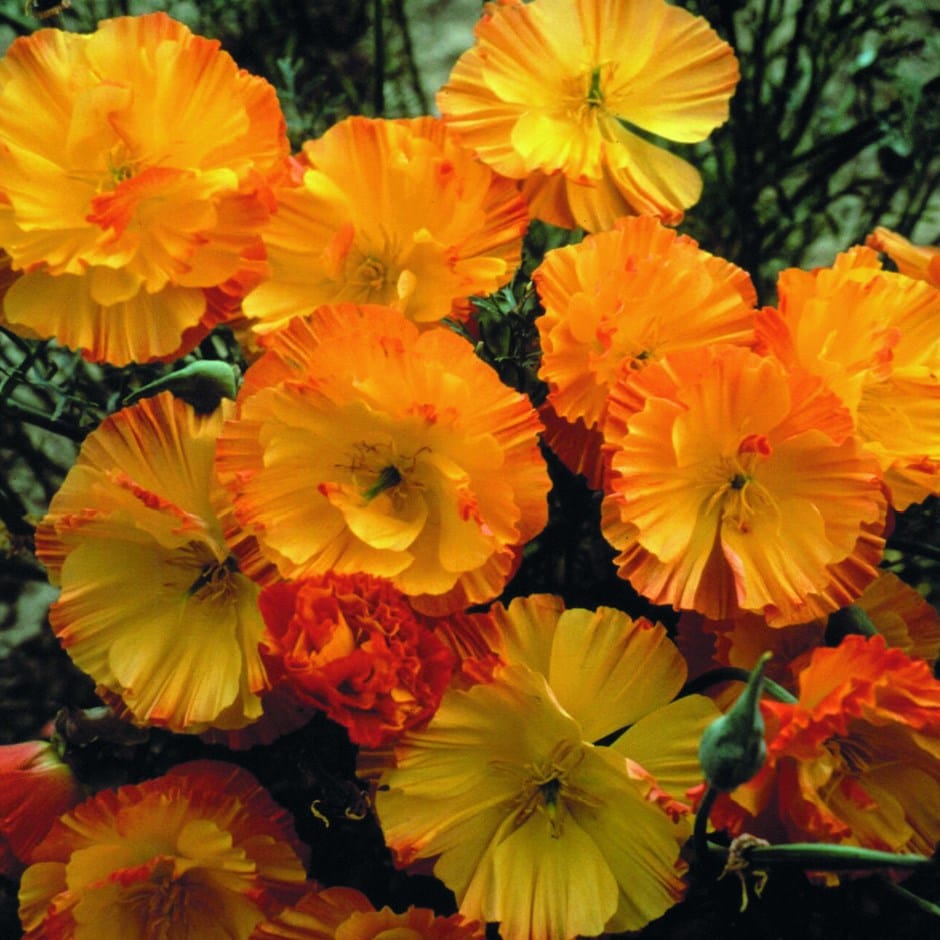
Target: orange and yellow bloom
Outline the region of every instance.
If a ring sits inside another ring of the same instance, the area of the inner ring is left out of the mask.
[[[179,765],[162,777],[139,784],[102,791],[60,818],[33,854],[31,867],[24,873],[20,891],[20,915],[27,940],[114,936],[127,940],[176,940],[183,937],[248,939],[256,925],[296,901],[305,888],[304,849],[288,816],[249,773],[235,766],[208,760]]]
[[[866,238],[866,245],[889,256],[897,266],[900,273],[918,280],[922,280],[940,289],[940,247],[914,244],[899,234],[883,227],[877,227],[873,233]]]
[[[387,120],[350,117],[303,146],[304,169],[301,185],[277,190],[278,210],[263,231],[271,275],[248,295],[243,306],[257,334],[285,326],[293,316],[310,314],[319,305],[346,302],[390,305],[416,323],[429,324],[451,315],[463,320],[470,312],[469,296],[489,294],[510,280],[520,259],[521,241],[528,222],[527,207],[510,181],[500,178],[477,160],[434,118]]]
[[[504,0],[488,4],[475,31],[476,45],[461,56],[436,102],[445,120],[484,161],[502,175],[522,181],[532,214],[558,226],[605,230],[621,215],[648,213],[674,224],[701,195],[701,178],[691,164],[644,139],[644,133],[683,143],[700,142],[728,118],[728,101],[738,80],[738,65],[732,51],[702,19],[660,0]]]
[[[456,610],[498,595],[516,566],[520,547],[542,529],[547,517],[548,474],[537,444],[541,425],[529,401],[502,385],[495,373],[475,356],[470,345],[447,329],[421,331],[393,308],[340,306],[320,308],[308,321],[299,319],[270,338],[267,352],[248,372],[239,396],[238,416],[226,425],[217,447],[217,464],[223,483],[231,489],[240,521],[257,534],[261,548],[291,580],[331,570],[343,573],[362,572],[389,579],[421,609]]]
[[[552,939],[638,929],[677,902],[683,890],[679,849],[689,832],[679,797],[701,777],[695,751],[701,731],[717,714],[710,702],[697,696],[670,703],[686,677],[682,660],[663,628],[609,609],[566,611],[558,598],[538,594],[492,610],[503,639],[497,648],[505,664],[495,667],[491,679],[466,689],[450,689],[425,730],[408,732],[395,744],[392,765],[382,774],[375,805],[387,841],[400,865],[435,856],[434,873],[456,894],[460,911],[467,917],[498,922],[503,940]],[[629,725],[609,748],[591,742]]]
[[[483,940],[483,928],[478,922],[466,922],[461,915],[438,917],[431,910],[412,907],[402,913],[396,913],[387,907],[377,910],[361,892],[350,888],[334,887],[309,892],[295,905],[283,911],[275,918],[258,926],[249,940],[420,940]]]
[[[882,270],[876,253],[868,248],[857,247],[839,256],[833,266],[809,272],[791,268],[781,273],[778,284],[779,309],[765,308],[758,317],[757,330],[759,346],[789,364],[821,376],[849,410],[866,447],[877,456],[883,470],[893,506],[899,510],[940,492],[940,292],[927,282]]]
[[[273,87],[239,69],[216,41],[198,37],[163,13],[105,20],[91,36],[46,29],[15,41],[0,64],[0,242],[19,275],[4,297],[2,318],[8,327],[29,337],[53,337],[92,359],[115,363],[176,358],[195,346],[238,302],[230,296],[233,283],[244,289],[264,273],[260,230],[272,207],[270,187],[289,154],[284,122]]]
[[[762,704],[767,725],[768,760],[756,778],[731,793],[718,812],[723,825],[755,831],[755,816],[766,826],[780,825],[789,839],[848,844],[895,852],[933,853],[940,836],[940,771],[940,685],[925,662],[910,659],[900,650],[887,648],[883,637],[846,636],[838,647],[816,649],[799,679],[799,700],[795,705],[766,700]]]
[[[780,362],[736,346],[721,345],[673,353],[612,387],[606,428],[613,477],[602,510],[604,537],[621,552],[616,561],[621,575],[652,602],[698,611],[714,621],[752,610],[776,626],[806,622],[852,602],[877,575],[886,507],[879,467],[854,434],[849,412],[814,376],[787,372]]]
[[[537,321],[543,355],[539,374],[549,385],[548,403],[567,425],[548,439],[560,438],[560,455],[565,459],[565,438],[584,438],[602,433],[610,385],[618,376],[622,380],[671,351],[720,342],[743,344],[753,343],[756,293],[748,275],[733,264],[700,249],[695,241],[663,226],[657,219],[647,216],[619,219],[612,231],[590,235],[579,244],[550,251],[532,275],[546,311]],[[585,460],[577,469],[584,470],[592,485],[599,486],[601,472]]]
[[[191,407],[165,393],[111,416],[89,436],[36,533],[37,554],[62,592],[50,611],[51,625],[73,661],[93,678],[102,690],[120,699],[133,721],[191,733],[242,728],[261,717],[260,694],[268,684],[258,648],[264,625],[256,604],[259,587],[244,571],[263,577],[267,567],[231,518],[225,493],[212,476],[214,445],[231,402],[210,416],[197,416]]]

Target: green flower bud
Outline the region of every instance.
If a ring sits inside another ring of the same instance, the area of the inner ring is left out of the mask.
[[[746,688],[728,712],[710,724],[702,735],[699,747],[699,758],[708,784],[718,791],[730,791],[751,779],[762,768],[767,751],[764,739],[764,724],[759,705],[763,684],[763,672],[765,664],[771,657],[771,653],[764,653],[751,673]]]

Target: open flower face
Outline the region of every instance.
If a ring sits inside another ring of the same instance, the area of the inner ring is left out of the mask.
[[[932,853],[940,837],[940,685],[925,662],[910,659],[900,650],[887,648],[883,637],[847,636],[838,647],[816,649],[799,679],[799,700],[795,705],[770,701],[763,702],[768,725],[768,762],[756,778],[733,792],[720,812],[730,826],[753,829],[752,822],[745,813],[777,819],[790,839],[853,844],[886,851]]]
[[[37,532],[37,554],[63,592],[50,611],[51,625],[71,658],[105,690],[119,697],[135,721],[187,732],[240,729],[261,716],[260,698],[266,679],[258,648],[264,625],[256,605],[259,588],[239,567],[263,576],[264,564],[254,557],[251,543],[228,518],[227,498],[212,476],[213,447],[231,401],[211,416],[198,417],[189,406],[165,393],[113,415],[89,436]]]
[[[675,223],[700,196],[701,178],[690,164],[644,139],[648,133],[679,142],[700,142],[728,117],[728,102],[739,76],[733,52],[702,19],[661,0],[532,0],[505,0],[488,4],[475,32],[476,45],[461,56],[437,100],[441,113],[480,158],[504,176],[526,180],[523,190],[534,216],[564,227],[580,226],[592,231],[607,229],[620,215],[649,213]]]
[[[487,295],[510,280],[520,259],[521,240],[528,223],[527,209],[515,186],[479,162],[435,119],[386,120],[352,117],[337,124],[319,139],[305,143],[302,155],[308,164],[300,186],[278,189],[278,210],[263,231],[272,275],[245,298],[244,309],[258,334],[285,326],[293,316],[309,313],[321,305],[345,301],[393,306],[415,323],[433,323],[446,316],[465,317],[469,312],[469,295]]]
[[[269,180],[289,154],[283,119],[272,86],[240,70],[215,41],[198,37],[162,13],[102,21],[96,33],[81,36],[47,28],[15,41],[0,64],[0,242],[20,275],[7,292],[2,313],[7,326],[28,336],[53,337],[93,358],[118,364],[155,359],[172,360],[196,345],[223,313],[225,286],[230,282],[247,286],[263,267],[259,231],[270,210]]]
[[[464,689],[450,688],[426,729],[406,733],[395,746],[392,766],[382,775],[375,803],[387,841],[401,864],[439,855],[433,871],[456,893],[462,914],[499,923],[503,940],[570,937],[640,928],[678,900],[681,889],[678,849],[690,831],[677,798],[702,778],[696,754],[699,736],[718,711],[699,695],[671,702],[686,677],[683,660],[662,627],[609,608],[566,610],[559,597],[535,595],[491,608],[491,619],[475,622],[503,661],[485,681]],[[591,742],[601,737],[617,739],[609,748]]]
[[[583,472],[592,486],[600,489],[603,477],[599,446],[610,384],[617,378],[623,380],[671,351],[718,342],[740,344],[753,342],[756,293],[748,275],[735,265],[700,249],[693,239],[678,235],[650,216],[618,219],[613,230],[590,235],[579,244],[552,250],[532,275],[546,312],[536,320],[543,352],[539,374],[549,385],[548,407],[556,414],[545,416],[549,444],[574,472]]]
[[[102,791],[59,819],[35,852],[33,865],[24,873],[20,893],[20,914],[28,940],[66,937],[83,940],[113,936],[122,940],[178,940],[187,936],[204,940],[247,940],[256,924],[297,900],[305,885],[304,848],[299,842],[288,814],[272,800],[251,774],[235,766],[209,761],[199,761],[177,766],[165,776],[137,785]]]
[[[612,388],[606,435],[611,448],[612,482],[602,508],[604,537],[622,552],[616,560],[621,575],[652,601],[698,611],[714,621],[746,611],[760,612],[771,625],[802,623],[852,602],[877,575],[886,507],[877,461],[862,449],[845,406],[813,376],[787,372],[780,362],[734,346],[715,346],[672,354]]]
[[[781,273],[779,281],[780,309],[766,308],[758,318],[757,333],[760,346],[787,363],[822,377],[850,410],[867,449],[877,456],[889,487],[892,505],[900,511],[940,490],[940,289],[920,280],[882,270],[874,250],[857,247],[839,256],[833,266],[809,272],[791,268]]]
[[[518,548],[541,530],[547,518],[548,475],[536,441],[541,425],[528,400],[506,388],[465,341],[443,328],[422,333],[395,309],[342,305],[321,309],[308,321],[298,319],[271,339],[266,354],[249,371],[239,396],[239,416],[226,425],[216,453],[221,478],[233,494],[239,519],[257,533],[261,547],[288,579],[333,570],[343,573],[364,572],[389,579],[424,609],[458,609],[499,595],[516,563]]]

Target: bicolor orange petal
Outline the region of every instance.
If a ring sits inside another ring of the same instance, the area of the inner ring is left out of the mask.
[[[260,694],[268,682],[258,649],[264,626],[256,602],[259,586],[238,569],[240,559],[253,569],[251,540],[233,528],[225,495],[212,478],[213,447],[229,406],[207,417],[197,416],[189,406],[165,393],[111,416],[87,438],[77,460],[36,532],[37,554],[63,592],[50,611],[50,623],[71,658],[105,690],[119,697],[135,721],[188,732],[240,728],[261,717]]]
[[[903,275],[925,281],[935,287],[940,288],[940,248],[914,244],[899,234],[879,225],[866,240],[866,245],[889,256]]]
[[[874,250],[859,247],[839,256],[833,266],[810,272],[788,269],[779,278],[780,310],[766,309],[758,316],[758,345],[790,364],[822,377],[850,409],[866,447],[878,457],[891,493],[892,504],[899,510],[940,491],[940,333],[940,291],[929,283],[882,270]]]
[[[35,852],[34,862],[24,875],[20,891],[20,915],[27,938],[119,935],[127,940],[218,935],[247,940],[256,924],[296,900],[304,889],[306,848],[299,842],[290,819],[246,770],[207,760],[178,765],[165,776],[137,785],[102,791],[59,819]]]
[[[526,180],[524,190],[534,214],[558,225],[580,225],[592,231],[607,229],[621,214],[651,213],[674,223],[699,196],[701,183],[698,173],[685,161],[646,141],[629,127],[679,142],[701,141],[728,118],[728,101],[738,79],[737,63],[731,50],[702,19],[659,0],[616,4],[602,0],[536,0],[488,4],[475,30],[476,45],[461,56],[436,101],[445,119],[483,160],[505,176]]]
[[[674,353],[612,387],[606,433],[611,451],[612,480],[603,504],[602,525],[607,540],[622,552],[616,560],[621,574],[652,601],[698,611],[715,620],[748,610],[762,613],[771,624],[801,623],[851,602],[876,575],[886,508],[878,467],[851,432],[851,420],[839,401],[812,376],[787,372],[779,362],[734,346],[715,346]]]
[[[362,892],[350,888],[334,887],[309,892],[295,905],[282,911],[276,918],[259,925],[249,940],[391,940],[399,937],[404,940],[483,940],[483,927],[477,922],[468,922],[459,914],[448,917],[438,917],[430,909],[410,907],[404,913],[396,913],[387,907],[377,911]]]
[[[670,352],[712,343],[749,344],[753,342],[756,295],[748,274],[732,264],[698,248],[697,242],[666,228],[654,218],[645,216],[618,221],[614,230],[591,235],[579,244],[552,250],[532,275],[546,311],[537,321],[543,354],[539,376],[550,384],[549,400],[557,413],[572,422],[580,417],[589,428],[603,425],[609,387],[617,375],[627,376]]]
[[[0,244],[23,275],[4,300],[4,317],[11,328],[30,336],[55,337],[93,359],[118,363],[175,358],[198,344],[214,323],[206,292],[250,281],[257,273],[260,228],[272,208],[270,183],[281,174],[288,151],[284,122],[272,86],[240,70],[216,41],[200,38],[162,13],[102,21],[96,33],[81,36],[47,28],[13,43],[0,64],[0,132],[5,144],[0,156]]]
[[[510,280],[520,258],[521,240],[528,222],[527,208],[512,183],[497,176],[465,150],[437,119],[423,118],[395,121],[354,117],[337,124],[322,137],[303,146],[308,166],[300,186],[279,190],[279,210],[266,227],[264,236],[272,275],[246,298],[244,308],[258,334],[285,326],[293,316],[306,315],[319,306],[343,301],[393,306],[416,323],[429,324],[448,316],[467,317],[470,295],[487,295]]]
[[[845,637],[838,647],[817,649],[799,676],[799,701],[793,705],[765,702],[763,707],[770,717],[768,739],[768,763],[757,780],[731,793],[732,801],[754,813],[775,803],[776,812],[791,838],[838,842],[897,852],[931,853],[940,837],[940,821],[933,809],[940,799],[940,780],[936,771],[940,754],[940,685],[925,662],[910,659],[899,649],[888,649],[883,638]]]
[[[221,436],[216,457],[220,477],[232,492],[240,521],[257,533],[262,548],[287,578],[330,571],[367,573],[389,579],[417,604],[456,610],[498,595],[516,564],[518,548],[540,531],[546,521],[548,477],[537,443],[540,423],[528,400],[506,388],[463,340],[445,329],[423,332],[391,308],[342,306],[321,308],[309,321],[298,320],[271,338],[267,352],[249,372],[239,397],[239,412]]]

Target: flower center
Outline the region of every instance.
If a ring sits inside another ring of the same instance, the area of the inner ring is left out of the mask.
[[[341,465],[350,471],[352,484],[366,502],[370,502],[383,493],[388,493],[394,504],[402,501],[409,486],[421,487],[421,483],[414,479],[419,456],[430,449],[426,447],[420,448],[412,455],[397,453],[391,445],[359,442],[354,445],[349,464]]]
[[[198,898],[193,897],[192,887],[174,876],[174,864],[172,859],[166,858],[159,861],[146,881],[131,885],[123,902],[134,909],[139,921],[146,926],[147,936],[156,940],[168,940],[189,934],[193,911],[199,907]]]
[[[186,597],[194,597],[200,601],[225,599],[237,589],[233,576],[239,570],[237,560],[231,554],[220,560],[210,546],[202,542],[192,541],[176,552],[170,563],[190,571],[197,572],[186,591]]]
[[[366,256],[358,266],[351,280],[369,293],[384,291],[387,284],[387,268],[381,260],[372,256]]]
[[[760,465],[771,454],[772,448],[764,435],[746,435],[740,442],[735,457],[721,457],[716,476],[720,482],[710,498],[705,511],[711,511],[717,504],[721,503],[721,521],[744,533],[751,532],[753,518],[757,516],[777,513],[775,501],[768,489],[756,478]]]
[[[526,764],[523,768],[522,788],[515,801],[517,808],[513,824],[518,827],[526,823],[536,812],[548,818],[552,838],[561,838],[565,815],[573,805],[597,806],[600,802],[581,789],[572,781],[572,774],[583,758],[583,750],[568,743],[561,743],[547,760]]]

